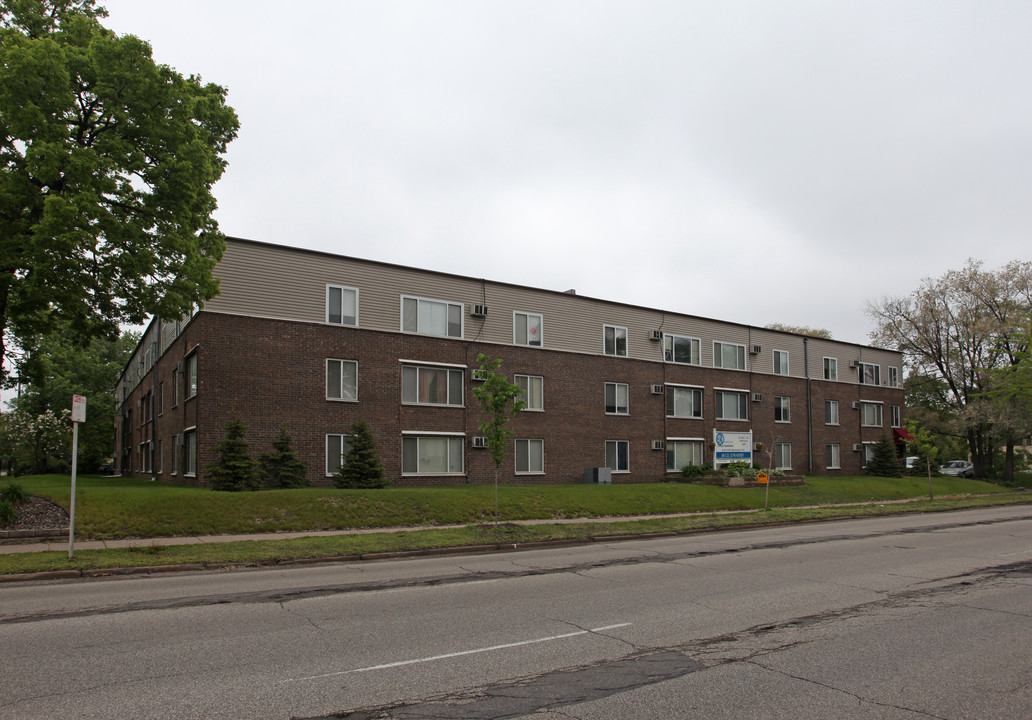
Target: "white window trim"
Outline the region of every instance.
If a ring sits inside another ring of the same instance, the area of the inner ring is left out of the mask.
[[[435,298],[409,295],[401,295],[399,306],[399,325],[403,333],[411,335],[418,335],[460,340],[465,338],[465,307],[463,303]],[[460,332],[458,336],[421,332],[418,328],[418,302],[429,302],[441,304],[448,306],[454,305],[459,308],[459,328]],[[404,307],[406,299],[417,301],[417,327],[416,331],[406,331],[404,328]]]
[[[705,438],[695,437],[668,437],[664,439],[667,444],[677,442],[698,442],[702,443],[703,451],[703,456],[705,455],[706,443]],[[681,468],[673,469],[668,468],[665,473],[672,474],[678,474],[681,472]],[[666,463],[666,458],[664,458],[664,466]]]
[[[360,321],[360,297],[358,288],[334,283],[326,283],[324,323],[337,327],[359,327]],[[343,323],[332,323],[329,318],[330,312],[330,292],[331,288],[339,289],[343,291],[353,291],[355,294],[355,321],[354,325]]]
[[[606,415],[624,417],[629,416],[629,403],[630,387],[629,383],[617,382],[605,382],[603,402],[605,408],[605,396],[609,385],[617,386],[617,394],[618,392],[618,387],[623,386],[626,390],[626,412],[611,412],[607,410],[605,412]]]
[[[327,392],[326,401],[333,402],[358,403],[359,399],[358,395],[359,381],[359,364],[357,360],[337,358],[326,358],[326,362],[327,366],[325,366],[327,376],[324,380],[328,379],[329,370],[327,365],[331,361],[345,363],[352,363],[355,368],[355,398],[351,399],[342,397],[337,398],[333,397],[329,397]],[[343,389],[343,381],[341,384]]]
[[[827,448],[833,446],[834,446],[838,449],[836,453],[838,460],[838,464],[834,465],[825,465],[825,468],[829,470],[841,470],[841,443],[826,443],[825,458],[827,462]]]
[[[832,382],[838,382],[838,358],[829,356],[824,356],[822,359],[822,376],[825,381]],[[835,378],[830,378],[824,377],[825,371],[825,361],[833,359],[835,367]]]
[[[827,403],[832,402],[836,403],[836,418],[841,419],[841,403],[837,400],[825,400],[826,408],[825,412],[825,416],[827,419]],[[829,423],[826,419],[824,424],[830,427],[836,427],[840,425],[840,422]]]
[[[881,386],[881,365],[877,363],[870,363],[862,361],[858,361],[857,369],[858,375],[858,384],[862,384],[874,387]],[[865,383],[863,380],[865,373],[866,366],[869,366],[877,368],[877,378],[878,382],[874,383]]]
[[[790,355],[789,351],[782,350],[774,348],[776,349],[772,349],[772,374],[782,376],[790,376],[791,372]],[[783,373],[779,372],[776,366],[778,355],[779,353],[783,353],[785,357],[785,372]]]
[[[861,422],[861,427],[873,427],[884,428],[884,401],[876,401],[860,400],[861,406],[858,410],[861,414],[860,420]],[[876,425],[868,424],[864,423],[864,405],[876,405],[881,407],[880,417],[881,415],[881,423]]]
[[[406,472],[402,470],[401,477],[463,477],[467,475],[467,468],[465,442],[463,444],[463,471],[459,473],[451,472]],[[467,433],[461,432],[419,431],[402,431],[402,438],[407,437],[444,437],[465,438]],[[402,441],[401,456],[402,469],[404,466],[404,444]]]
[[[537,476],[545,475],[544,446],[544,438],[514,438],[513,453],[513,466],[515,475],[520,476],[528,476],[532,475]],[[523,471],[516,469],[516,443],[521,441],[528,442],[541,442],[541,470],[527,470]]]
[[[665,414],[666,418],[689,420],[699,420],[704,418],[704,406],[705,408],[704,395],[705,387],[703,386],[675,383],[665,383],[666,388],[681,388],[700,391],[700,414],[697,416],[682,416]],[[668,405],[668,400],[664,396],[664,412],[666,412]]]
[[[743,371],[749,371],[749,355],[747,346],[741,343],[727,342],[726,341],[714,340],[712,350],[713,368]],[[716,348],[717,345],[725,346],[733,346],[742,349],[743,367],[739,368],[729,368],[722,365],[722,348],[719,354]],[[719,356],[721,364],[716,364]]]
[[[446,368],[467,369],[469,365],[462,364],[448,363],[410,359],[399,359],[399,363],[411,365],[430,366]]]
[[[900,385],[900,369],[896,366],[886,365],[888,378],[887,379],[889,387],[898,388]]]
[[[714,419],[724,422],[750,422],[750,417],[742,418],[723,418],[718,415],[720,405],[716,400],[716,392],[728,392],[746,394],[747,404],[750,399],[750,391],[742,389],[724,388],[714,387]],[[747,406],[747,415],[751,415],[748,410],[748,403]]]
[[[603,348],[602,346],[603,355],[610,357],[630,357],[629,353],[630,335],[628,328],[623,326],[620,326],[604,323],[602,336],[603,342]],[[606,352],[605,341],[606,329],[611,328],[615,330],[621,330],[624,332],[625,344],[625,354],[621,355],[615,352],[616,339],[614,334],[614,353],[610,354]]]
[[[324,464],[325,477],[333,477],[338,474],[335,472],[330,472],[329,468],[325,466],[325,464],[328,458],[327,446],[330,438],[333,437],[348,438],[353,436],[347,433],[326,433],[324,441]],[[341,466],[343,466],[344,455],[342,452],[341,461]]]
[[[521,412],[545,412],[544,403],[543,383],[544,377],[539,375],[532,375],[524,373],[515,373],[513,381],[514,383],[519,384],[518,378],[523,377],[541,379],[542,392],[541,395],[542,407],[536,408],[524,407]]]
[[[462,408],[466,407],[466,386],[465,388],[466,377],[464,372],[461,385],[462,391],[462,401],[459,405],[450,402],[442,403],[434,403],[404,400],[405,387],[404,382],[404,369],[407,367],[412,367],[416,369],[417,384],[419,375],[418,370],[421,367],[428,367],[432,369],[439,369],[449,371],[455,369],[459,369],[459,366],[450,366],[438,363],[418,363],[413,362],[402,365],[402,376],[401,380],[402,390],[402,405],[409,406]],[[447,395],[450,399],[451,393],[451,382],[449,378],[448,383],[449,383]],[[417,385],[416,395],[418,399],[419,394]]]
[[[525,311],[513,310],[513,344],[522,347],[530,347],[540,349],[544,347],[543,337],[544,333],[544,325],[543,314]],[[523,315],[528,317],[528,340],[529,338],[529,317],[535,317],[538,319],[539,331],[539,341],[537,345],[529,343],[523,344],[518,342],[516,336],[516,320],[518,315]]]
[[[663,342],[663,355],[664,361],[673,364],[696,366],[702,365],[702,339],[694,336],[682,335],[675,333],[664,333]],[[673,358],[673,349],[674,339],[679,339],[693,341],[698,344],[698,355],[693,362],[685,363],[677,361],[673,359],[669,360],[666,359],[666,343],[668,337],[672,338],[671,343],[671,352]]]
[[[790,463],[792,460],[792,443],[788,442],[775,442],[774,454],[776,457],[777,453],[777,446],[788,446],[789,457]],[[775,469],[781,470],[785,470],[792,471],[792,465],[779,465],[775,464]]]
[[[623,470],[610,469],[612,474],[628,474],[631,472],[630,467],[630,440],[617,439],[619,440],[604,440],[604,451],[607,444],[611,442],[614,443],[625,443],[627,447],[627,469]]]
[[[184,450],[183,463],[183,477],[197,477],[198,448],[197,443],[197,426],[195,425],[184,429],[182,436],[182,445]],[[193,433],[194,441],[194,469],[191,473],[189,469],[189,464],[187,454],[185,451],[187,444],[186,440],[188,435]]]
[[[777,410],[778,398],[783,399],[788,401],[787,405],[787,409],[789,418],[788,420],[779,420],[775,419],[775,423],[780,424],[791,424],[791,396],[774,396],[775,407],[775,411]]]

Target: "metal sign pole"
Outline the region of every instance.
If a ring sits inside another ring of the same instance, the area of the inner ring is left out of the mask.
[[[69,560],[73,559],[74,547],[75,508],[76,496],[77,462],[77,449],[78,427],[80,423],[85,421],[86,401],[85,396],[73,395],[71,420],[73,425],[72,459],[71,470],[71,493],[69,519],[69,543],[68,556]]]

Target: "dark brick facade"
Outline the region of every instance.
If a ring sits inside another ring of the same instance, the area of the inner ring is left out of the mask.
[[[505,346],[390,332],[201,312],[194,317],[125,402],[116,433],[121,473],[202,485],[227,421],[235,414],[246,424],[252,453],[268,452],[281,427],[291,434],[300,456],[309,463],[309,479],[317,485],[331,482],[325,473],[326,434],[345,434],[351,422],[362,417],[371,424],[391,484],[416,485],[493,482],[494,469],[487,450],[470,447],[480,417],[472,392],[478,351],[504,359],[503,370],[511,380],[515,373],[544,377],[544,412],[524,412],[511,423],[517,438],[544,439],[544,474],[516,475],[511,452],[499,476],[503,483],[580,483],[585,468],[605,466],[605,440],[629,441],[629,472],[612,475],[615,482],[651,482],[667,478],[665,451],[652,449],[652,441],[673,437],[702,438],[705,460],[712,461],[712,430],[754,430],[754,441],[791,443],[793,472],[826,474],[825,445],[839,443],[842,474],[859,473],[861,458],[852,446],[890,434],[890,406],[904,404],[901,389],[646,361],[515,346]],[[401,403],[402,360],[465,365],[464,407],[408,405]],[[465,476],[402,476],[402,436],[414,432],[465,434]],[[652,385],[670,383],[703,387],[703,419],[666,418],[666,396],[652,393]],[[326,398],[326,358],[358,361],[358,402],[333,401]],[[715,387],[749,392],[749,421],[715,421]],[[604,406],[604,382],[626,383],[630,389],[627,415],[607,415]],[[858,399],[884,403],[883,427],[860,427],[860,412],[851,406]],[[174,440],[189,431],[197,434],[197,473],[191,477],[184,472],[185,453]],[[195,352],[197,361],[198,394],[187,398],[186,359]],[[790,423],[774,422],[774,396],[790,397]],[[839,426],[824,423],[825,399],[839,401]],[[171,474],[173,453],[178,453],[175,476]],[[153,464],[147,464],[147,448],[153,448]],[[146,409],[153,397],[153,417]],[[185,371],[174,377],[182,362]]]

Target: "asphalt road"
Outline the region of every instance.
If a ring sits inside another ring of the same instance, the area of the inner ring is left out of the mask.
[[[270,570],[0,586],[0,718],[534,718],[538,720],[624,718],[1032,718],[1032,506],[1008,507],[506,553]]]

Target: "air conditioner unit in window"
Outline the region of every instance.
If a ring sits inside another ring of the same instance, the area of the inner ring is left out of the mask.
[[[859,410],[861,407],[861,401],[855,399],[852,403],[852,408],[855,410]]]
[[[850,361],[849,366],[852,369],[858,369],[860,366],[860,362],[857,360],[854,360]]]
[[[650,340],[655,341],[659,341],[663,339],[663,332],[660,330],[652,330],[650,333]]]
[[[859,452],[861,449],[862,445],[858,443],[854,444],[852,448],[854,452]]]
[[[651,393],[655,395],[660,395],[664,394],[664,384],[651,384]]]
[[[177,366],[176,371],[181,374],[184,370],[184,362],[185,361],[181,360],[177,363]]]
[[[758,355],[760,354],[762,350],[762,346],[758,345],[752,345],[750,350],[750,354],[754,355]]]
[[[475,381],[486,381],[489,376],[489,372],[481,369],[472,369],[472,379]]]
[[[473,436],[472,439],[472,448],[487,448],[487,438],[483,436]]]
[[[761,393],[753,393],[752,396],[752,401],[755,402],[762,402],[763,397]]]
[[[471,314],[475,317],[486,317],[488,310],[488,306],[484,304],[476,304],[472,306]]]
[[[665,440],[653,440],[651,446],[653,450],[661,450],[665,449]]]

